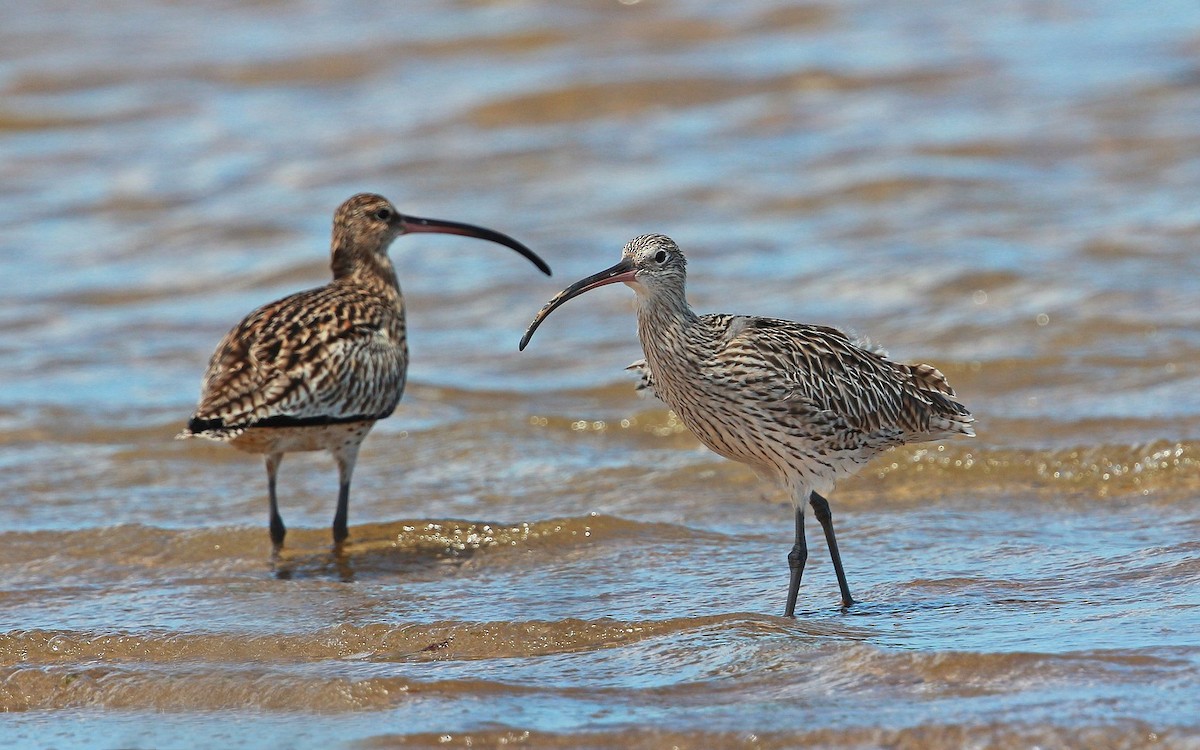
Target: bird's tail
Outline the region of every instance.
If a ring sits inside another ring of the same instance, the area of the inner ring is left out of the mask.
[[[192,417],[184,429],[174,436],[176,440],[195,438],[201,438],[221,442],[227,442],[241,435],[245,430],[240,427],[225,427],[220,419],[208,420]]]
[[[957,395],[943,374],[936,368],[927,364],[909,366],[912,380],[933,408],[933,413],[930,418],[930,432],[933,437],[947,437],[955,435],[975,436],[974,424],[975,419],[968,409],[958,400]]]

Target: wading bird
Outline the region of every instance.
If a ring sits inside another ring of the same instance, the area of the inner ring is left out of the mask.
[[[808,552],[804,532],[804,502],[808,502],[822,525],[845,607],[853,603],[839,554],[829,505],[825,498],[837,480],[850,475],[887,448],[913,442],[932,441],[959,434],[973,436],[972,418],[942,374],[929,364],[898,364],[832,328],[769,318],[723,314],[695,315],[685,298],[686,260],[676,243],[664,235],[652,234],[635,238],[626,245],[619,263],[563,289],[538,312],[520,342],[522,351],[539,325],[553,310],[574,297],[601,286],[623,281],[636,292],[638,333],[646,359],[640,368],[644,386],[650,387],[710,450],[778,480],[790,493],[795,511],[795,542],[788,557],[790,577],[784,616],[792,617]]]
[[[333,455],[339,469],[339,495],[331,532],[336,547],[348,537],[347,520],[350,484],[360,445],[376,421],[390,416],[404,393],[408,360],[404,303],[388,248],[399,235],[414,233],[457,234],[486,240],[513,248],[549,276],[551,270],[540,257],[511,237],[489,229],[466,224],[401,215],[387,199],[375,194],[357,194],[342,204],[334,215],[331,254],[333,280],[324,286],[291,295],[254,310],[220,341],[204,375],[200,402],[180,438],[197,437],[228,443],[241,451],[265,454],[268,478],[270,538],[278,550],[287,532],[277,506],[276,476],[285,452],[327,450]]]

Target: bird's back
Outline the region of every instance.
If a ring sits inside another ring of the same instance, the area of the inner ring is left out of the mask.
[[[706,324],[719,334],[723,343],[716,356],[753,393],[766,400],[795,401],[835,415],[851,430],[866,434],[881,432],[902,432],[905,442],[939,439],[954,434],[973,434],[972,418],[940,371],[927,364],[910,365],[893,361],[877,349],[855,341],[837,329],[770,318],[718,315],[706,316]]]
[[[211,358],[204,377],[200,402],[182,436],[196,435],[221,440],[234,439],[247,428],[317,425],[387,417],[396,408],[405,384],[407,356],[403,311],[398,292],[377,291],[337,280],[329,285],[288,296],[253,311],[223,338]]]
[[[857,343],[836,329],[770,318],[714,314],[699,317],[673,331],[660,331],[642,338],[655,391],[705,444],[720,454],[783,475],[800,461],[825,480],[812,482],[820,486],[854,470],[885,448],[906,443],[934,440],[956,434],[973,435],[972,418],[942,374],[930,365],[909,365],[891,361],[881,353]]]

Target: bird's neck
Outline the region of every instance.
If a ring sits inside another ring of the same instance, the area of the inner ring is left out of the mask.
[[[399,286],[394,267],[388,255],[352,245],[334,245],[331,265],[335,281],[354,284],[388,296],[399,295]]]
[[[688,304],[683,290],[673,291],[660,290],[652,295],[637,289],[637,303],[638,331],[645,353],[649,359],[654,359],[658,350],[665,346],[669,348],[676,342],[682,340],[687,329],[698,321],[698,317]]]

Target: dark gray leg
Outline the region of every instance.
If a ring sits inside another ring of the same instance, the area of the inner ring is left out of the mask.
[[[340,482],[337,506],[332,528],[333,540],[336,547],[340,547],[348,535],[348,511],[349,489],[349,480],[345,479]]]
[[[842,607],[850,607],[854,602],[849,590],[842,564],[832,523],[831,511],[828,501],[816,492],[811,492],[810,503],[814,511],[814,515],[822,525],[842,596]]]
[[[790,580],[784,617],[794,617],[794,611],[800,584],[807,558],[807,550],[804,529],[804,510],[803,505],[798,505],[795,514],[795,543],[788,557],[790,572]]]
[[[283,456],[283,453],[271,453],[266,456],[266,466],[268,474],[269,504],[269,529],[271,539],[276,550],[282,546],[286,533],[286,528],[283,522],[278,509],[276,490],[276,484],[277,472]]]
[[[344,445],[333,452],[339,469],[339,493],[332,531],[335,549],[340,550],[343,543],[348,536],[348,509],[350,486],[352,476],[357,459],[358,443]]]

